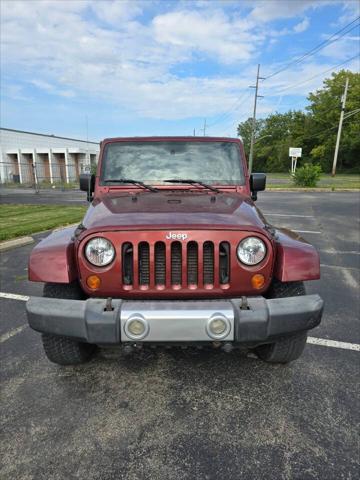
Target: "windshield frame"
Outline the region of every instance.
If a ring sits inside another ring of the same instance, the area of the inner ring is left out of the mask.
[[[116,184],[115,179],[113,184],[104,177],[107,151],[110,145],[115,144],[130,143],[139,144],[152,143],[234,143],[238,152],[239,172],[241,178],[233,183],[210,183],[210,185],[219,188],[230,188],[243,187],[246,185],[247,173],[243,147],[240,140],[236,138],[182,137],[157,137],[153,138],[145,137],[137,137],[135,140],[134,137],[126,138],[121,138],[107,139],[102,142],[101,155],[101,161],[100,170],[98,170],[99,187],[118,188],[123,189],[134,188],[134,185],[128,184]],[[158,182],[147,180],[146,183],[152,186],[163,189],[199,189],[196,185],[183,184],[171,185],[164,183],[160,180]],[[202,178],[194,178],[193,180],[206,181]]]

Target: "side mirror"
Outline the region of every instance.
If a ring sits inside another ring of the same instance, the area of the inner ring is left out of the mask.
[[[80,190],[87,192],[87,197],[88,201],[92,201],[92,195],[95,189],[95,174],[84,173],[80,175],[79,180],[80,186]]]
[[[252,200],[256,201],[257,199],[257,192],[265,190],[266,186],[266,175],[262,173],[254,173],[250,175],[250,184],[251,196]]]

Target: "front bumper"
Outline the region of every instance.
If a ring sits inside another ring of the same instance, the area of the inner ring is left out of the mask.
[[[262,297],[251,297],[225,300],[145,301],[128,301],[117,299],[112,300],[110,305],[106,299],[68,300],[39,297],[31,297],[26,304],[29,326],[39,332],[69,337],[85,342],[99,344],[139,343],[127,335],[127,322],[134,317],[144,319],[148,327],[148,332],[140,343],[183,343],[211,342],[216,340],[210,337],[207,328],[209,320],[215,316],[221,316],[226,319],[230,327],[225,337],[219,341],[226,342],[248,344],[258,344],[270,342],[275,338],[311,329],[320,324],[324,303],[318,294],[269,300]]]

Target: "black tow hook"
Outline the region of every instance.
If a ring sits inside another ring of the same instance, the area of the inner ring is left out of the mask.
[[[131,345],[124,345],[122,349],[125,356],[130,355],[134,352],[134,347]]]
[[[231,343],[226,343],[222,346],[222,350],[226,353],[230,353],[233,349],[233,347]]]
[[[112,298],[110,297],[108,297],[106,301],[106,305],[104,311],[113,311],[114,309],[112,305]]]
[[[243,310],[249,310],[248,300],[246,296],[242,296],[241,299],[240,309]]]

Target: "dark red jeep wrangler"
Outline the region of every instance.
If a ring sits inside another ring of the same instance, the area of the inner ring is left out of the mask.
[[[242,142],[238,139],[201,137],[107,138],[102,143],[96,176],[88,174],[80,177],[80,188],[87,191],[91,203],[81,225],[53,233],[35,247],[30,257],[29,280],[45,283],[43,298],[31,297],[27,304],[27,313],[30,326],[41,333],[46,356],[57,364],[73,364],[88,360],[98,345],[118,344],[128,351],[149,345],[212,347],[230,352],[233,348],[253,349],[261,359],[271,362],[289,362],[299,357],[305,346],[308,331],[320,323],[324,301],[317,295],[306,295],[303,282],[320,278],[319,258],[315,248],[293,232],[271,226],[254,204],[258,191],[265,190],[265,174],[255,173],[249,176]]]

